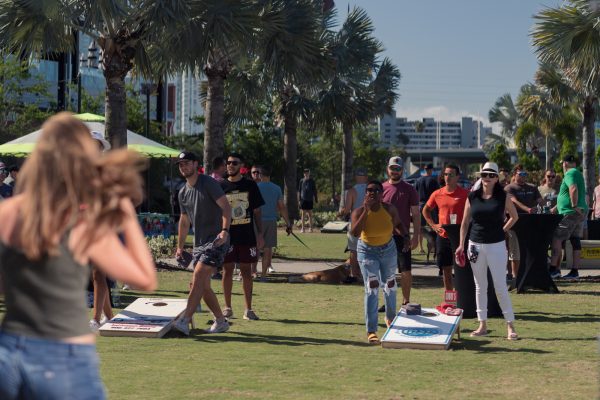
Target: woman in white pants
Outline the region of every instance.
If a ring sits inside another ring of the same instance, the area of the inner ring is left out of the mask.
[[[505,233],[516,223],[518,216],[514,206],[503,189],[498,183],[498,166],[492,162],[487,162],[480,171],[482,185],[476,190],[470,193],[466,202],[460,233],[460,243],[456,251],[457,260],[464,256],[466,235],[470,224],[472,222],[467,251],[467,256],[471,264],[475,281],[477,312],[479,323],[478,329],[472,332],[471,336],[487,336],[487,272],[488,266],[491,273],[495,289],[507,326],[507,340],[517,340],[518,336],[514,328],[514,314],[505,279],[506,267],[508,256],[505,243]],[[510,217],[505,221],[506,213]]]

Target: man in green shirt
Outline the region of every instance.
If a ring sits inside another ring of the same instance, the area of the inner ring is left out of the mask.
[[[580,171],[576,169],[576,160],[574,156],[570,155],[564,158],[562,162],[564,173],[564,177],[560,187],[556,206],[552,211],[556,210],[563,218],[555,230],[552,243],[552,256],[550,268],[550,274],[553,279],[560,277],[559,256],[561,249],[561,245],[563,241],[570,239],[573,247],[573,265],[571,271],[562,278],[575,279],[579,278],[578,269],[580,260],[581,246],[580,240],[581,240],[583,228],[583,223],[587,215],[588,209],[585,198],[585,189],[584,178]]]

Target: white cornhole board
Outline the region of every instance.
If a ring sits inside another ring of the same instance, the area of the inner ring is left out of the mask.
[[[582,248],[580,254],[580,260],[579,269],[596,269],[600,268],[600,240],[581,240],[581,244]],[[571,243],[567,240],[565,245],[566,257],[566,267],[570,269],[573,265],[573,251]]]
[[[101,336],[155,337],[161,337],[171,329],[175,319],[185,311],[187,304],[187,299],[157,298],[138,298],[108,322],[101,326],[99,331]]]
[[[349,222],[343,221],[332,221],[327,223],[322,227],[320,231],[323,233],[340,233],[345,232],[348,230]]]
[[[432,308],[423,308],[421,315],[406,315],[405,311],[401,310],[394,319],[391,325],[381,339],[381,345],[385,348],[403,348],[447,350],[449,347],[453,336],[459,326],[462,316],[450,316],[443,314],[437,310]]]

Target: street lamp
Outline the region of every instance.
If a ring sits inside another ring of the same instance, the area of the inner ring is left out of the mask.
[[[82,100],[82,69],[87,66],[87,68],[98,68],[98,57],[95,55],[98,51],[95,40],[92,40],[88,47],[87,59],[85,54],[80,54],[78,75],[77,80],[77,112],[81,114]]]
[[[157,90],[157,85],[150,82],[144,82],[141,84],[141,88],[140,92],[146,96],[146,115],[145,136],[148,137],[149,135],[150,107],[150,96]]]

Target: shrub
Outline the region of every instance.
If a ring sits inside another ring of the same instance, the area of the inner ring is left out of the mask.
[[[161,258],[164,258],[172,256],[176,245],[176,236],[171,236],[166,238],[161,235],[157,235],[159,236],[146,237],[147,242],[153,258],[155,261]]]

